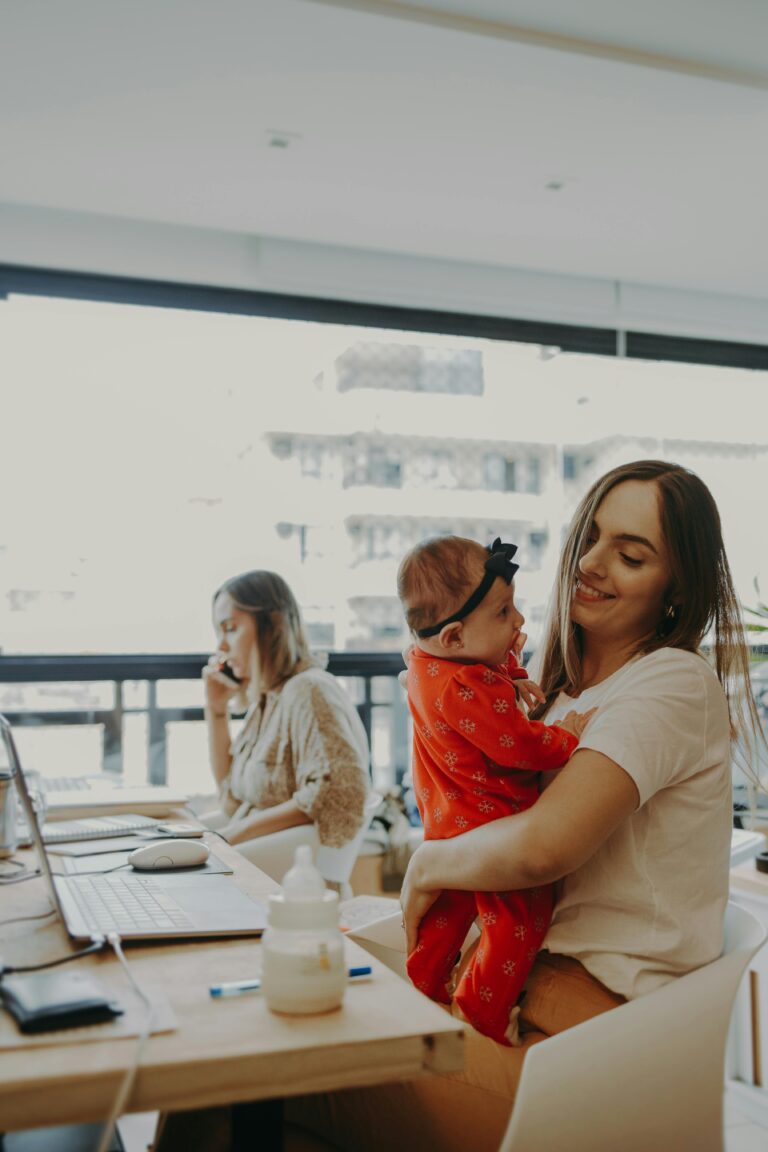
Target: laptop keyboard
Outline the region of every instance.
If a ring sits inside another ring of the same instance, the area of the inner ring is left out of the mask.
[[[78,791],[87,790],[91,787],[90,782],[86,777],[56,777],[58,778],[43,779],[42,783],[44,791]]]
[[[164,930],[194,927],[193,923],[176,901],[160,888],[143,881],[128,881],[121,877],[96,877],[81,877],[69,889],[88,921],[101,931],[134,932],[145,932],[155,928]]]

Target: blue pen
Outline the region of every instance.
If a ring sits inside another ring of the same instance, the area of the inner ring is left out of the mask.
[[[234,981],[212,986],[209,989],[210,997],[215,998],[222,998],[238,996],[246,993],[259,991],[261,987],[261,979],[250,979],[252,980]],[[347,975],[350,980],[363,978],[372,975],[372,967],[367,965],[349,968]]]

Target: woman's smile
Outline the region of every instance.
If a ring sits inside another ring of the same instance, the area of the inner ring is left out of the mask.
[[[592,602],[600,600],[610,600],[616,598],[608,593],[602,592],[585,583],[581,578],[577,577],[575,585],[575,597],[585,602]]]

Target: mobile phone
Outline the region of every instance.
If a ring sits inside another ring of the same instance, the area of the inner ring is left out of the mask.
[[[193,825],[181,823],[161,823],[151,830],[152,835],[158,835],[170,838],[200,838],[204,835],[205,829],[197,827]]]
[[[227,662],[223,662],[220,667],[219,671],[235,683],[238,684],[242,683],[242,679],[236,676]]]

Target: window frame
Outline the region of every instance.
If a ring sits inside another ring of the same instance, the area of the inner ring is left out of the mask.
[[[569,352],[650,360],[664,360],[714,366],[768,370],[768,344],[704,339],[599,326],[566,324],[493,315],[368,303],[358,301],[114,275],[0,263],[0,298],[17,294],[200,311],[335,324],[470,337],[511,342],[540,344]]]

